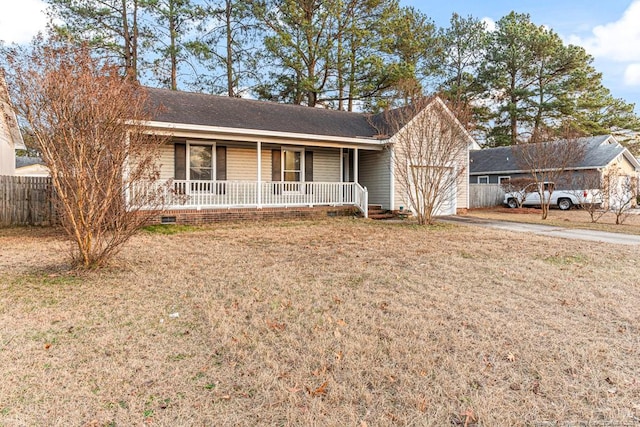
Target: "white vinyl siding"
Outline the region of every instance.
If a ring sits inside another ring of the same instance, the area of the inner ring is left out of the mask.
[[[263,182],[272,180],[272,155],[270,149],[262,149],[262,180]]]
[[[227,147],[227,180],[232,181],[257,181],[257,149],[243,148]],[[264,161],[265,157],[263,157],[263,169],[265,168]]]
[[[171,144],[160,146],[159,154],[160,176],[160,180],[168,180],[174,178],[174,146],[175,145]]]
[[[457,168],[464,168],[464,173],[460,174],[457,181],[456,190],[457,199],[456,203],[457,205],[457,209],[468,209],[469,205],[468,201],[469,199],[469,181],[468,177],[469,169],[469,154],[468,150],[460,157]]]
[[[456,209],[468,209],[469,180],[468,173],[469,162],[468,164],[468,151],[466,151],[458,160],[456,168],[464,168],[464,172],[458,176],[455,190],[456,196]],[[395,182],[394,209],[399,210],[402,205],[406,209],[410,209],[410,204],[405,200],[402,186],[396,178],[394,177]]]
[[[340,182],[340,169],[341,165],[340,160],[340,149],[332,149],[308,147],[306,149],[313,152],[313,182]]]
[[[359,182],[362,186],[367,188],[369,196],[369,204],[380,204],[385,209],[390,209],[390,185],[391,181],[390,150],[376,151],[369,151],[359,150]]]

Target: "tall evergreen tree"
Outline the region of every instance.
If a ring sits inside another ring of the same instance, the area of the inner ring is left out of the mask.
[[[491,128],[486,137],[488,145],[511,145],[519,142],[538,141],[561,136],[569,126],[577,134],[608,133],[612,126],[628,127],[633,129],[638,127],[638,120],[633,111],[633,106],[613,97],[602,84],[601,74],[597,73],[592,64],[593,58],[581,47],[564,44],[558,35],[550,29],[533,24],[528,15],[513,12],[498,21],[496,31],[491,35],[484,62],[479,73],[480,80],[487,88],[484,102],[492,108],[488,123]]]
[[[252,81],[256,80],[256,53],[259,48],[260,42],[257,37],[261,32],[256,19],[252,12],[250,3],[242,0],[206,0],[201,9],[203,20],[197,28],[198,32],[197,38],[188,43],[188,48],[199,60],[206,71],[200,75],[193,84],[198,90],[204,90],[216,93],[225,93],[230,97],[240,96],[241,92],[252,85]]]
[[[509,145],[517,143],[519,138],[521,122],[527,113],[527,106],[526,102],[533,94],[532,87],[535,82],[534,53],[531,47],[531,40],[535,39],[541,30],[531,23],[528,15],[512,12],[496,22],[496,31],[492,33],[485,60],[480,72],[480,78],[487,87],[487,95],[494,104],[494,110],[492,115],[493,127],[487,138],[488,145]]]
[[[148,58],[152,65],[153,74],[160,84],[174,90],[178,90],[178,73],[180,65],[188,60],[188,52],[185,48],[187,34],[198,22],[203,17],[202,8],[197,6],[192,0],[143,0],[142,5],[149,14],[150,21],[147,25],[147,30],[150,45],[153,46],[154,58]]]
[[[384,108],[408,104],[417,97],[421,97],[429,85],[433,84],[439,65],[437,60],[440,56],[442,47],[437,36],[437,28],[431,19],[423,13],[412,7],[403,7],[395,14],[388,25],[381,28],[384,39],[381,47],[393,84],[386,96],[379,106]]]
[[[98,50],[105,56],[115,60],[121,66],[128,77],[137,80],[139,76],[139,62],[141,38],[139,22],[142,0],[46,0],[50,6],[50,17],[54,31],[66,38],[80,42],[88,42],[93,48]]]
[[[260,89],[260,97],[290,102],[296,104],[305,104],[312,107],[322,102],[333,65],[330,54],[333,44],[332,33],[335,17],[331,14],[326,2],[319,0],[266,0],[254,3],[254,12],[259,21],[270,31],[263,40],[267,56],[274,68],[271,74],[271,80]]]
[[[487,49],[488,35],[485,23],[471,16],[464,18],[454,12],[451,18],[449,27],[441,31],[442,42],[444,47],[442,53],[441,70],[443,74],[443,80],[439,88],[442,94],[454,102],[465,104],[477,97],[481,90],[477,77],[479,69]]]

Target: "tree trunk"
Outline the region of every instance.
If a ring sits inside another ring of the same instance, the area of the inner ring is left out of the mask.
[[[174,8],[174,2],[170,0],[169,5],[169,21],[170,43],[170,51],[171,73],[171,79],[170,83],[171,87],[171,90],[177,90],[177,52],[176,41],[177,37],[176,24],[176,12]]]
[[[235,97],[236,95],[234,86],[233,71],[233,38],[231,25],[232,11],[232,0],[226,0],[225,18],[226,32],[226,71],[228,95],[230,97]]]
[[[122,0],[121,3],[122,30],[123,30],[124,46],[125,76],[135,81],[138,81],[137,70],[137,56],[138,38],[139,34],[137,24],[138,0],[134,0],[133,5],[133,20],[131,26],[129,25],[127,10],[127,0]]]

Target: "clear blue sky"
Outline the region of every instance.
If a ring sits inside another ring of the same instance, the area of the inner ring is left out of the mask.
[[[606,1],[584,0],[538,0],[523,0],[513,1],[499,0],[477,1],[453,0],[438,1],[414,0],[401,0],[401,4],[415,7],[430,16],[438,26],[444,27],[448,26],[451,14],[455,12],[463,16],[470,15],[481,19],[488,18],[495,22],[512,11],[529,14],[533,23],[550,27],[566,41],[583,46],[596,58],[594,64],[597,70],[603,73],[603,82],[615,96],[636,104],[636,112],[640,112],[640,0],[612,0]]]

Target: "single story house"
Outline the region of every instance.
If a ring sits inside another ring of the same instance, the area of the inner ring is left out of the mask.
[[[385,210],[396,211],[403,207],[409,207],[394,175],[393,155],[394,135],[380,136],[377,124],[384,119],[384,115],[374,115],[203,94],[148,88],[148,101],[154,117],[144,125],[147,132],[170,134],[171,142],[162,148],[160,159],[160,177],[162,181],[170,181],[175,198],[170,197],[160,222],[194,222],[213,221],[228,218],[258,218],[278,216],[306,216],[311,212],[329,215],[359,211],[366,217],[369,205],[377,205]],[[448,215],[468,207],[468,183],[465,174],[437,214]],[[451,114],[443,102],[436,96],[419,115],[433,108],[443,114]],[[468,169],[468,151],[454,167]],[[469,147],[476,142],[466,133]],[[438,167],[452,165],[428,165]]]
[[[634,206],[637,190],[637,183],[640,176],[640,163],[632,154],[611,135],[602,135],[598,136],[580,138],[570,141],[563,140],[552,142],[556,144],[576,143],[581,144],[582,155],[565,167],[565,172],[557,179],[556,188],[560,190],[584,190],[594,188],[602,188],[601,184],[607,176],[615,176],[617,181],[608,190],[631,201]],[[490,148],[470,152],[470,162],[469,183],[474,184],[502,184],[513,179],[524,178],[531,178],[531,172],[524,167],[518,160],[520,145],[513,146]],[[617,204],[614,194],[610,193],[609,203],[613,205]]]
[[[601,178],[612,168],[619,168],[622,174],[635,177],[640,171],[640,164],[634,156],[611,135],[601,135],[597,136],[580,138],[570,143],[578,143],[582,145],[585,154],[566,166],[566,170],[571,173],[574,178],[586,174],[597,173]],[[469,184],[500,184],[511,179],[531,177],[531,173],[518,162],[518,145],[475,150],[470,153]],[[569,143],[563,140],[555,143],[564,144]]]
[[[26,149],[18,124],[16,116],[12,108],[4,77],[0,69],[0,175],[14,175],[15,171],[15,149]]]

